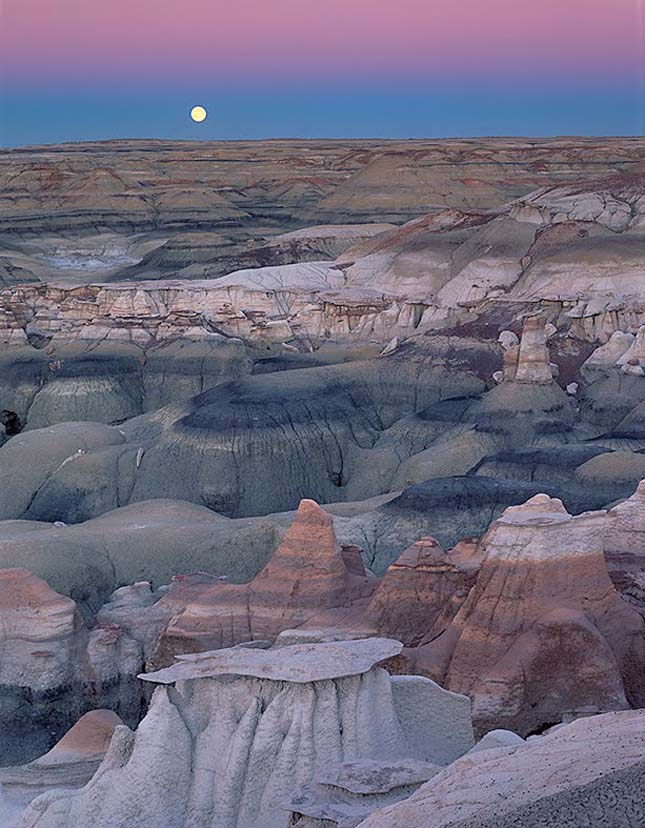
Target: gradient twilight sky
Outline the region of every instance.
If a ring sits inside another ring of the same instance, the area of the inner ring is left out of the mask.
[[[461,135],[643,134],[645,59],[643,20],[644,0],[0,0],[0,144],[9,145],[117,137],[220,138],[302,137],[437,137]],[[210,117],[202,124],[191,123],[187,112],[197,102],[207,107]]]

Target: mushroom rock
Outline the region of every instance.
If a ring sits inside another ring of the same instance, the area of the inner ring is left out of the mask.
[[[477,539],[465,539],[452,550],[445,552],[435,538],[425,537],[413,544],[388,569],[374,594],[368,608],[368,616],[380,634],[395,635],[409,647],[419,645],[440,617],[449,622],[462,604],[475,580],[480,563],[477,554]]]
[[[609,573],[615,586],[626,600],[633,604],[645,614],[645,480],[642,480],[633,496],[609,509],[605,526],[604,550]]]
[[[509,507],[491,526],[480,542],[483,561],[477,580],[450,624],[435,624],[427,643],[416,649],[416,671],[434,678],[453,690],[471,695],[474,701],[473,716],[479,732],[503,726],[524,735],[567,716],[643,705],[645,698],[645,622],[636,610],[620,598],[609,577],[603,551],[607,513],[602,511],[570,516],[560,501],[540,493],[522,505]]]
[[[528,317],[524,320],[522,335],[520,342],[516,368],[514,377],[509,377],[519,382],[542,383],[550,383],[553,377],[547,344],[546,324],[544,318],[540,316]]]
[[[645,764],[643,759],[642,738],[645,716],[642,711],[623,711],[579,719],[532,743],[478,752],[471,752],[434,777],[406,800],[374,813],[360,824],[360,828],[513,828],[543,828],[548,825],[560,828],[580,828],[587,825],[626,828],[639,824],[645,808],[645,787],[642,783]]]
[[[91,824],[95,828],[213,828],[286,828],[289,818],[286,804],[298,789],[318,779],[342,779],[350,785],[361,781],[347,771],[347,763],[371,763],[399,767],[397,782],[432,774],[431,765],[445,766],[473,747],[469,700],[419,676],[390,676],[379,664],[398,653],[403,645],[390,639],[371,639],[282,647],[270,650],[237,648],[183,656],[169,668],[139,677],[157,685],[147,714],[134,734],[126,728],[117,728],[107,755],[93,779],[79,792],[52,791],[29,804],[19,828],[66,828]]]
[[[115,728],[124,724],[119,716],[112,711],[99,709],[91,711],[82,716],[77,722],[49,752],[27,764],[13,767],[0,768],[0,784],[7,795],[14,801],[24,805],[50,788],[79,788],[89,782],[101,763],[109,747]]]
[[[184,594],[174,587],[159,603],[183,604],[161,635],[153,663],[165,663],[171,654],[198,649],[206,650],[227,647],[253,639],[274,640],[282,630],[300,626],[318,615],[364,603],[374,591],[376,579],[366,575],[357,548],[341,548],[334,531],[332,517],[312,500],[302,500],[292,524],[271,559],[252,581],[245,585],[221,584],[194,584]],[[325,617],[325,626],[331,625],[331,618]]]

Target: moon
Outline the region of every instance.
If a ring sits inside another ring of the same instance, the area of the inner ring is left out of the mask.
[[[198,105],[191,108],[190,115],[191,119],[196,122],[199,123],[203,122],[207,117],[207,111],[202,105]]]

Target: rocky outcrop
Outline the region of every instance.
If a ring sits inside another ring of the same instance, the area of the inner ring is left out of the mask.
[[[116,727],[123,726],[123,722],[113,711],[97,709],[84,714],[50,751],[27,764],[19,766],[0,768],[0,786],[10,801],[23,806],[49,789],[79,789],[89,782],[101,763],[108,749]]]
[[[203,249],[199,235],[188,240],[174,238],[143,259],[141,263],[122,272],[121,277],[131,279],[148,279],[157,274],[161,277],[168,275],[183,279],[215,279],[237,270],[315,261],[333,260],[354,245],[393,228],[392,224],[365,223],[361,224],[347,224],[315,225],[240,244],[225,244],[221,239],[210,255]]]
[[[645,771],[641,738],[644,716],[642,710],[604,714],[581,719],[525,745],[469,753],[424,785],[406,801],[375,813],[361,824],[361,828],[407,828],[430,825],[435,828],[507,828],[520,825],[524,828],[546,828],[549,824],[565,828],[578,828],[582,825],[610,825],[616,828],[629,828],[638,823],[645,807],[642,780]]]
[[[443,207],[478,210],[495,208],[547,184],[569,183],[599,171],[633,170],[644,156],[642,141],[611,138],[519,139],[493,138],[474,141],[461,139],[402,141],[346,140],[222,141],[124,140],[6,149],[0,155],[0,169],[5,186],[0,195],[3,202],[3,231],[14,234],[96,232],[97,227],[132,233],[154,228],[165,233],[251,223],[260,228],[304,218],[311,213],[310,225],[322,217],[331,223],[406,220]],[[587,202],[577,214],[600,216],[612,209]],[[558,211],[570,213],[572,198],[566,205],[562,196]],[[539,214],[543,202],[531,206],[532,215]]]
[[[470,323],[479,315],[496,315],[501,322],[507,318],[510,302],[526,313],[546,312],[556,327],[586,341],[604,343],[614,331],[635,332],[645,319],[640,290],[642,245],[643,174],[629,178],[600,178],[577,188],[541,190],[522,201],[491,211],[445,209],[376,235],[349,248],[337,257],[297,260],[281,256],[277,265],[246,268],[238,270],[220,278],[196,278],[209,269],[173,272],[177,279],[99,284],[21,285],[0,290],[0,337],[15,344],[29,319],[58,339],[130,341],[143,347],[185,334],[188,328],[206,335],[209,330],[256,341],[308,343],[314,347],[327,340],[388,342],[394,337]],[[606,210],[578,211],[585,201],[606,205]],[[572,274],[573,261],[586,263]],[[247,257],[246,264],[262,263]],[[180,281],[183,274],[194,281]]]
[[[645,479],[639,485],[633,496],[609,509],[605,529],[604,550],[609,572],[613,582],[624,598],[638,608],[645,616]]]
[[[37,693],[55,687],[68,684],[72,681],[77,649],[77,637],[82,625],[74,602],[51,589],[46,583],[25,569],[0,569],[0,627],[2,631],[2,657],[0,665],[0,684],[4,687],[17,686],[29,686]]]
[[[440,621],[445,624],[450,622],[465,599],[476,578],[481,561],[477,539],[464,539],[454,548],[445,552],[434,538],[428,537],[419,540],[409,548],[388,568],[369,605],[367,613],[370,620],[381,634],[397,636],[408,648],[419,645],[431,629]]]
[[[610,368],[618,364],[621,359],[633,344],[635,338],[634,334],[628,333],[621,331],[615,331],[610,337],[608,341],[594,350],[584,363],[584,368]]]
[[[367,164],[318,203],[315,212],[317,217],[329,215],[364,219],[377,215],[380,220],[401,221],[435,210],[447,207],[465,210],[490,210],[544,186],[543,175],[553,185],[574,182],[597,175],[599,170],[613,172],[616,161],[623,168],[638,164],[642,151],[640,142],[632,148],[616,139],[555,139],[537,142],[532,140],[493,138],[474,141],[461,139],[433,142],[417,141],[404,147],[394,143]],[[587,203],[584,215],[603,215],[602,202],[594,203],[590,210]],[[560,204],[559,212],[569,211],[572,206]],[[531,208],[531,215],[540,214],[536,206]],[[606,160],[610,151],[611,164]],[[576,190],[572,186],[566,194]]]
[[[90,628],[84,623],[74,601],[56,592],[26,569],[0,569],[0,730],[2,734],[0,763],[15,763],[32,757],[50,746],[52,737],[56,738],[83,713],[98,703],[113,707],[131,722],[137,720],[143,700],[140,689],[135,687],[134,677],[143,664],[143,653],[137,641],[128,637],[120,627],[99,624]],[[72,742],[72,736],[62,747]]]
[[[406,799],[425,782],[441,771],[441,767],[430,763],[414,761],[381,762],[373,761],[348,762],[319,776],[314,783],[301,787],[292,797],[289,803],[290,815],[289,826],[300,828],[354,828],[372,812],[387,805]]]
[[[240,648],[184,657],[170,668],[141,677],[157,685],[149,711],[134,734],[126,728],[117,729],[104,763],[88,785],[77,794],[53,791],[34,800],[23,816],[20,828],[66,828],[89,821],[97,828],[135,828],[159,824],[174,828],[209,828],[215,821],[220,828],[286,828],[289,813],[284,809],[296,789],[348,761],[394,762],[411,760],[446,765],[473,746],[467,698],[443,690],[429,680],[416,677],[391,677],[377,664],[400,651],[400,643],[386,639],[371,639],[260,650]]]
[[[416,668],[456,691],[470,694],[474,700],[473,715],[479,731],[506,726],[524,735],[560,720],[566,715],[642,706],[644,697],[645,627],[642,617],[621,598],[610,581],[603,553],[606,512],[586,513],[572,518],[558,500],[538,494],[523,505],[508,508],[481,540],[483,562],[477,581],[451,623],[429,630],[428,643],[416,650]]]
[[[312,500],[303,500],[287,533],[268,563],[248,585],[196,583],[175,585],[159,604],[182,608],[172,619],[163,633],[153,660],[157,664],[166,662],[171,654],[233,646],[244,641],[261,640],[273,641],[282,630],[301,626],[321,613],[336,609],[346,611],[353,604],[369,597],[374,590],[375,580],[366,576],[359,556],[352,555],[348,565],[336,537],[331,516]]]
[[[628,349],[619,359],[617,363],[624,374],[630,374],[639,377],[645,377],[645,325],[642,325],[637,332],[633,342]]]

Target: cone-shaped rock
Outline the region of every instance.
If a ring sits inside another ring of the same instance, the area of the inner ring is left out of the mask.
[[[348,584],[348,572],[334,530],[331,516],[312,500],[301,501],[293,522],[275,553],[263,569],[251,583],[251,590],[255,599],[269,605],[281,606],[334,607],[342,603]]]
[[[172,619],[161,637],[153,663],[158,666],[168,662],[172,654],[231,646],[248,640],[274,640],[282,630],[300,626],[322,611],[350,607],[355,602],[370,596],[375,586],[373,579],[357,574],[357,562],[350,556],[351,570],[347,565],[335,534],[331,516],[312,500],[302,500],[291,526],[269,562],[248,585],[190,583],[185,587],[173,588],[164,602],[183,606]]]
[[[603,552],[606,512],[589,512],[572,518],[559,500],[538,494],[523,505],[510,507],[493,523],[481,542],[484,560],[476,582],[451,624],[433,631],[433,641],[419,648],[417,667],[454,690],[473,696],[475,721],[481,730],[504,726],[524,734],[562,719],[563,715],[640,706],[644,701],[645,627],[642,617],[619,596],[609,578]]]

